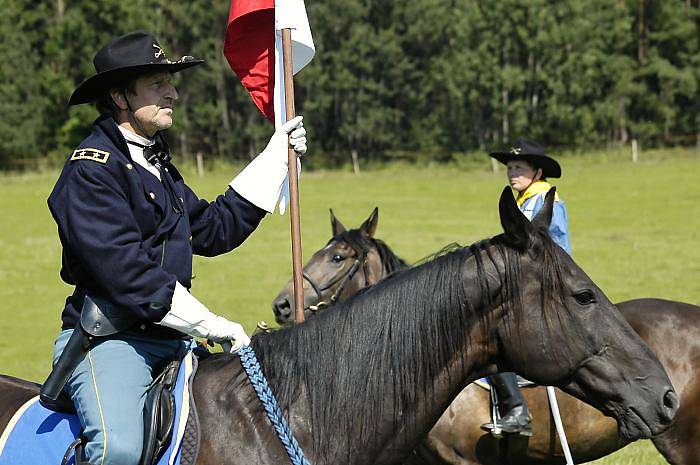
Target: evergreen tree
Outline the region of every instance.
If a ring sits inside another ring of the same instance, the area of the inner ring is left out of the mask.
[[[298,113],[304,114],[314,151],[325,153],[312,163],[347,163],[353,151],[364,159],[427,155],[440,160],[455,152],[493,148],[527,135],[555,148],[625,143],[635,137],[645,144],[697,144],[700,108],[700,3],[696,0],[500,0],[329,0],[306,3],[317,49],[316,59],[295,79]],[[168,133],[176,153],[188,156],[198,152],[242,160],[256,155],[265,145],[272,127],[258,111],[224,59],[222,50],[229,3],[194,0],[186,4],[161,0],[103,0],[99,2],[54,0],[30,4],[29,0],[0,0],[1,53],[4,59],[0,66],[0,167],[31,158],[53,157],[62,160],[85,135],[97,112],[89,105],[67,108],[67,100],[76,85],[94,72],[91,60],[97,50],[111,38],[139,28],[154,31],[172,60],[188,54],[206,59],[206,64],[175,78],[180,91],[174,127]]]

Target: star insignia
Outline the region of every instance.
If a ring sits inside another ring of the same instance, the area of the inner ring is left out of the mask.
[[[104,164],[108,160],[110,153],[105,151],[93,148],[81,148],[75,150],[71,156],[70,160],[90,160]]]

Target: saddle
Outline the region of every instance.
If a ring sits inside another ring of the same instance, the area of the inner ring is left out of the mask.
[[[85,295],[80,319],[63,352],[40,391],[40,401],[43,406],[56,412],[72,414],[76,413],[75,407],[63,388],[77,366],[84,358],[88,350],[99,340],[113,335],[131,326],[135,320],[135,316],[118,311],[108,302]],[[153,465],[169,444],[173,431],[175,415],[175,399],[173,393],[181,362],[180,360],[173,360],[163,365],[153,380],[147,392],[144,410],[144,423],[145,429],[143,450],[139,465]],[[85,440],[80,437],[71,444],[66,452],[62,465],[66,464],[73,454],[76,458],[75,465],[79,465]]]
[[[174,423],[175,400],[173,394],[174,385],[177,379],[180,364],[180,360],[175,360],[168,363],[163,371],[152,383],[146,398],[144,413],[145,436],[140,465],[150,465],[155,462],[167,446],[172,438]]]
[[[77,415],[52,411],[40,404],[38,396],[34,396],[17,409],[4,431],[0,431],[0,465],[27,465],[50,464],[85,465],[73,458],[82,456],[81,425]],[[145,451],[153,450],[152,456],[159,456],[155,465],[194,465],[199,451],[199,420],[193,394],[193,380],[197,370],[199,348],[196,348],[181,361],[177,380],[174,385],[173,394],[175,401],[174,422],[168,420],[163,423],[164,429],[159,426],[155,431],[165,431],[165,433],[148,434],[154,423],[146,420],[145,433],[147,437],[156,438],[156,441],[146,439]],[[167,396],[156,396],[156,383],[165,382],[169,375],[156,376],[157,381],[150,393],[154,400],[148,403],[156,407],[155,411],[150,408],[145,410],[147,418],[154,419],[165,418],[168,405]],[[141,460],[142,464],[148,463],[147,452]],[[164,451],[159,451],[159,443],[163,443]],[[167,402],[157,402],[155,399],[165,399]],[[159,413],[158,407],[166,406]],[[171,372],[164,366],[165,373]],[[170,440],[165,439],[170,433]],[[73,442],[73,447],[66,449]]]
[[[164,365],[160,372],[154,379],[147,391],[144,408],[144,442],[139,465],[152,465],[156,463],[171,441],[174,429],[175,411],[175,398],[173,392],[176,383],[181,362],[180,360],[172,360]],[[81,465],[82,450],[86,439],[80,435],[74,442],[70,444],[65,454],[61,465],[67,465],[71,456],[75,456],[75,465]],[[74,406],[66,394],[62,392],[57,403],[63,408],[62,413],[76,413]]]

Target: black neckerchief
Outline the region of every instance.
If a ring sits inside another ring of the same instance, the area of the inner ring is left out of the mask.
[[[142,148],[144,156],[148,162],[156,167],[160,174],[161,181],[170,198],[172,206],[175,212],[179,214],[183,213],[182,206],[182,202],[178,197],[175,190],[174,183],[167,169],[172,159],[167,142],[164,139],[159,133],[155,139],[155,143],[149,146],[144,145],[130,140],[125,141],[129,144]]]
[[[143,149],[143,154],[147,161],[160,170],[170,164],[172,157],[170,154],[169,146],[162,136],[158,134],[155,139],[155,143],[151,145],[144,145],[127,139],[127,144],[133,145]]]

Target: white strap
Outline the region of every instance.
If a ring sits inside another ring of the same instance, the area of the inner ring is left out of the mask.
[[[549,401],[550,407],[557,431],[562,447],[566,460],[567,465],[574,465],[571,453],[569,448],[560,414],[554,388],[551,386],[547,386],[546,390]]]

